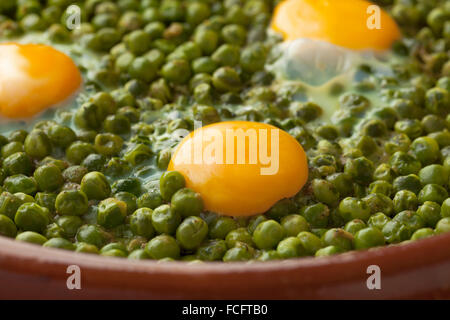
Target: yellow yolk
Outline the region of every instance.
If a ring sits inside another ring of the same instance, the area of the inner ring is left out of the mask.
[[[263,213],[272,207],[278,200],[294,196],[303,186],[307,182],[308,172],[307,159],[303,148],[294,138],[284,131],[268,124],[242,121],[230,121],[209,125],[192,132],[182,140],[175,151],[169,164],[168,170],[176,170],[184,175],[188,187],[201,194],[206,209],[220,214],[234,216],[247,216]]]
[[[363,49],[384,50],[389,49],[394,41],[400,38],[400,31],[394,20],[384,11],[378,7],[369,8],[373,3],[363,0],[286,0],[277,5],[274,12],[271,27],[275,31],[281,33],[286,41],[304,38],[320,40],[351,49],[359,50]],[[375,22],[379,17],[379,25]]]
[[[0,45],[0,116],[8,118],[23,119],[31,117],[63,101],[72,95],[79,87],[82,81],[81,75],[78,69],[72,60],[65,54],[49,46],[44,45],[30,44],[5,43]]]

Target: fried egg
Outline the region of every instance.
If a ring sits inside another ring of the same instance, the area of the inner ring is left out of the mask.
[[[371,66],[380,73],[388,73],[390,69],[383,67],[382,61],[387,56],[392,45],[401,35],[398,27],[394,20],[381,8],[366,0],[286,0],[277,5],[274,11],[271,24],[271,31],[282,36],[283,42],[278,46],[277,50],[280,57],[270,69],[280,77],[289,80],[299,80],[309,85],[320,86],[337,77],[351,76],[356,67],[363,63]]]
[[[77,92],[81,85],[82,81],[81,73],[70,57],[48,45],[36,44],[2,43],[0,47],[0,117],[10,119],[29,119],[50,108],[60,105]]]
[[[187,186],[202,195],[206,210],[225,215],[234,216],[248,216],[266,212],[279,200],[294,196],[303,186],[306,182],[308,177],[308,167],[306,155],[301,145],[291,135],[280,129],[270,125],[262,123],[242,121],[229,121],[212,124],[195,130],[185,137],[177,147],[169,164],[168,170],[176,170],[183,174]]]

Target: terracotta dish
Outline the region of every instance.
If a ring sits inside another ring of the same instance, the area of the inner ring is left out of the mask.
[[[179,262],[158,263],[153,261],[133,261],[117,258],[107,258],[38,247],[0,237],[0,299],[32,298],[47,299],[230,299],[365,299],[434,298],[450,298],[450,233],[413,242],[361,252],[353,252],[325,258],[309,258],[280,261],[252,263],[212,263],[190,264]],[[70,265],[79,265],[81,272],[81,289],[68,290],[66,283],[69,276],[66,269]],[[368,290],[366,281],[371,275],[366,272],[369,265],[378,265],[381,271],[381,289]]]

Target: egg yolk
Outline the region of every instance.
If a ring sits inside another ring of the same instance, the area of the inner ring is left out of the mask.
[[[205,208],[210,211],[228,216],[248,216],[266,212],[279,200],[294,196],[303,186],[307,182],[308,172],[307,158],[301,145],[290,135],[284,131],[268,124],[242,121],[229,121],[209,125],[193,131],[180,142],[171,159],[168,169],[179,171],[185,178],[187,186],[197,192],[202,196]]]
[[[65,54],[49,46],[36,44],[0,43],[0,115],[7,118],[22,119],[31,117],[50,107],[62,102],[72,95],[79,88],[82,81],[81,75],[78,69],[72,60]]]
[[[378,7],[369,8],[373,3],[363,0],[286,0],[277,5],[274,11],[271,27],[274,31],[281,33],[286,41],[304,38],[320,40],[351,49],[359,50],[363,49],[384,50],[389,49],[394,41],[400,38],[400,31],[394,20],[384,11]]]

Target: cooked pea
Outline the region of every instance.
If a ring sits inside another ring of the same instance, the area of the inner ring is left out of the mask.
[[[86,213],[88,209],[88,199],[86,195],[83,191],[73,190],[66,190],[61,192],[60,192],[56,198],[55,207],[58,214],[71,216],[72,215],[78,216],[82,215]]]
[[[340,248],[332,245],[324,248],[319,249],[315,254],[316,257],[329,256],[344,252],[345,251]]]
[[[165,201],[170,201],[171,198],[177,191],[185,186],[185,180],[181,173],[180,173],[176,171],[167,171],[161,176],[160,181],[160,189],[161,195]]]
[[[71,242],[68,240],[63,238],[59,238],[55,237],[55,238],[50,239],[43,244],[43,247],[54,248],[62,249],[67,250],[71,250],[71,251],[75,250],[75,245]]]
[[[439,185],[435,184],[426,184],[419,193],[418,196],[419,203],[423,203],[427,201],[432,201],[437,203],[440,204],[448,197],[448,193],[446,189]]]
[[[434,235],[434,230],[431,228],[423,228],[416,230],[411,237],[411,240],[417,240],[429,237],[433,235]]]
[[[100,172],[94,171],[88,173],[82,178],[81,185],[81,191],[83,191],[89,199],[93,199],[100,200],[107,198],[111,192],[111,188],[105,176]]]
[[[46,238],[42,235],[36,232],[30,231],[26,231],[18,234],[15,239],[19,241],[21,241],[35,244],[42,245],[47,241],[47,238]]]
[[[217,261],[222,260],[223,257],[227,250],[227,246],[224,240],[209,240],[198,247],[196,251],[196,255],[200,260],[205,261]]]
[[[37,168],[34,173],[34,177],[40,191],[53,191],[59,188],[63,185],[64,180],[60,169],[57,166],[49,164],[51,165],[43,165]]]
[[[392,220],[387,222],[384,226],[382,230],[382,232],[385,238],[386,242],[391,243],[396,243],[409,239],[410,235],[410,230],[404,225],[400,222]]]
[[[97,221],[98,224],[106,228],[112,228],[122,224],[125,219],[127,212],[126,213],[127,208],[126,203],[122,201],[118,200],[114,198],[109,198],[100,202],[98,206]]]
[[[371,209],[366,202],[358,199],[357,198],[347,197],[340,202],[338,211],[341,217],[346,221],[350,221],[354,219],[359,219],[365,221],[369,218]]]
[[[50,216],[49,212],[47,208],[42,207],[35,203],[23,203],[17,210],[14,220],[15,224],[21,229],[25,231],[29,231],[42,232],[50,221]]]
[[[159,233],[174,234],[177,228],[181,221],[181,216],[173,210],[171,206],[167,205],[161,205],[154,210],[152,216],[151,215],[152,220],[152,224],[155,230]]]
[[[178,227],[176,231],[176,238],[179,243],[181,247],[187,250],[192,250],[197,248],[204,240],[208,233],[208,226],[204,220],[199,217],[191,216],[184,219]]]
[[[367,226],[365,222],[359,219],[355,219],[346,223],[344,227],[344,230],[354,235],[360,230],[366,228]]]
[[[329,246],[335,246],[339,248],[344,251],[348,251],[352,249],[354,245],[353,243],[354,239],[353,235],[350,233],[340,228],[332,228],[325,232],[325,233],[322,238],[324,245]]]
[[[200,195],[192,190],[187,188],[183,188],[174,193],[171,199],[171,204],[174,211],[178,213],[183,217],[192,216],[198,216],[203,210],[203,202]]]
[[[275,247],[281,240],[284,236],[284,230],[280,224],[273,220],[268,220],[259,224],[256,228],[253,234],[253,240],[256,245],[259,249],[271,249]]]
[[[381,246],[385,244],[385,241],[383,233],[377,228],[373,227],[369,227],[360,230],[356,233],[354,237],[354,241],[355,249],[359,250],[362,249],[367,249],[373,247]]]
[[[159,235],[150,240],[145,248],[145,250],[149,256],[153,259],[160,259],[167,258],[178,259],[180,255],[180,250],[179,246],[174,238],[168,235]]]
[[[210,224],[209,231],[209,237],[213,239],[225,239],[225,238],[229,232],[238,228],[238,224],[237,223],[233,218],[229,217],[220,217],[214,221]]]
[[[37,190],[37,184],[34,178],[25,176],[26,175],[20,174],[16,174],[18,175],[12,175],[5,179],[3,186],[5,190],[11,193],[15,193],[20,192],[31,195],[34,194]]]
[[[245,261],[250,260],[254,257],[255,253],[254,249],[246,244],[244,243],[237,243],[234,247],[229,249],[224,255],[222,260],[225,262],[234,261]]]
[[[6,216],[1,214],[0,217],[0,235],[8,237],[15,237],[17,233],[17,228],[15,224],[10,218]]]

